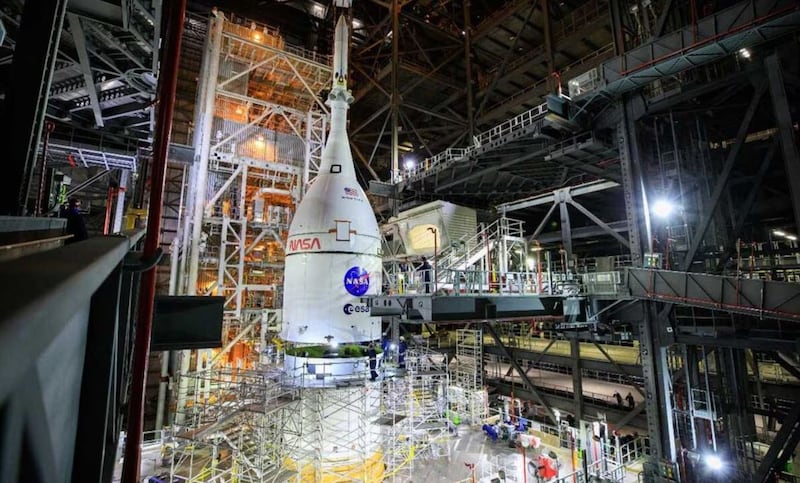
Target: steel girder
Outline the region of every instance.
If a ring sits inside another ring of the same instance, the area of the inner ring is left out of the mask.
[[[692,243],[686,254],[681,268],[688,271],[691,267],[694,257],[703,241],[715,211],[724,192],[732,171],[745,140],[751,122],[756,112],[762,97],[766,90],[766,82],[761,82],[756,88],[747,110],[739,127],[735,144],[730,148],[721,172],[718,177],[706,210],[693,233]]]
[[[794,127],[784,84],[784,80],[780,63],[777,52],[766,58],[765,65],[769,82],[769,88],[783,155],[786,173],[789,183],[789,191],[795,222],[795,227],[800,233],[800,187],[797,186],[797,182],[800,178],[800,153],[798,149]]]
[[[780,470],[792,456],[797,445],[800,440],[800,404],[795,404],[790,412],[784,420],[780,428],[767,453],[763,459],[752,481],[760,483],[764,483],[775,481],[775,473],[782,471]]]
[[[604,63],[600,69],[605,86],[586,95],[592,97],[602,93],[608,96],[618,96],[643,86],[655,80],[674,75],[685,70],[703,65],[746,48],[774,39],[800,28],[800,5],[794,0],[751,0],[740,3],[699,20],[695,26],[687,26],[627,52]]]
[[[19,215],[25,213],[30,183],[32,179],[42,132],[51,79],[53,75],[67,2],[63,0],[49,2],[26,2],[23,8],[23,15],[15,49],[8,90],[5,94],[4,126],[0,131],[0,139],[6,148],[7,163],[11,168],[7,173],[7,180],[0,206],[0,213]]]
[[[519,365],[509,348],[504,345],[499,335],[496,331],[493,323],[490,322],[483,325],[492,337],[497,345],[509,361],[511,365],[525,384],[535,400],[546,410],[553,423],[557,423],[558,419],[550,406],[549,406],[538,392],[534,383],[530,379],[525,372]]]
[[[712,309],[764,318],[793,321],[800,321],[800,284],[693,273],[637,268],[627,268],[627,287],[632,297],[697,307]]]
[[[584,395],[584,406],[587,410],[584,419],[593,420],[599,419],[594,415],[604,413],[608,421],[623,421],[625,425],[632,425],[639,428],[645,428],[645,422],[640,410],[630,411],[606,404],[607,403],[594,400],[589,396]],[[574,414],[576,410],[574,406],[574,399],[567,389],[557,390],[550,388],[539,388],[539,394],[548,405],[556,407]],[[522,387],[518,384],[513,385],[505,381],[490,379],[486,384],[496,389],[499,394],[511,396],[512,388],[514,397],[531,400],[535,399],[532,392],[526,387]],[[622,426],[615,424],[616,428]]]

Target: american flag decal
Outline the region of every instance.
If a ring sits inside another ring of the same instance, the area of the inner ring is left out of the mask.
[[[345,195],[355,197],[359,196],[358,195],[358,193],[356,189],[345,187],[344,189]]]

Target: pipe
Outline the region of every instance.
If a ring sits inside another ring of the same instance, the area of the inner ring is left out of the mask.
[[[151,179],[151,188],[148,213],[148,224],[143,253],[143,259],[148,260],[155,256],[159,248],[159,240],[170,131],[172,126],[174,103],[177,85],[183,25],[186,12],[186,0],[177,0],[167,3],[169,10],[163,51],[157,96],[157,117]],[[156,271],[154,267],[142,273],[138,304],[138,316],[132,366],[132,375],[127,423],[127,437],[121,483],[136,483],[140,482],[141,445],[144,421],[144,396],[152,325],[156,279]]]

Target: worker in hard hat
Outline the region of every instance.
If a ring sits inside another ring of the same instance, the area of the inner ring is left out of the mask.
[[[407,349],[407,345],[403,336],[400,336],[400,339],[398,349],[398,365],[400,369],[406,369],[405,361],[405,357]]]
[[[368,354],[370,373],[370,380],[374,381],[378,378],[377,367],[377,352],[374,343],[370,343],[368,347]]]

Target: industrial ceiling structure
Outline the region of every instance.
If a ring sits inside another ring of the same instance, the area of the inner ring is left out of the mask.
[[[793,481],[787,466],[800,442],[800,3],[796,0],[190,0],[183,24],[178,64],[158,58],[166,38],[165,0],[12,0],[0,6],[6,36],[0,45],[1,140],[8,149],[3,214],[54,214],[67,197],[81,192],[105,234],[115,205],[120,225],[124,207],[143,218],[147,194],[159,193],[153,166],[166,166],[157,255],[167,254],[158,267],[162,291],[187,296],[222,295],[225,347],[216,354],[187,352],[151,367],[149,416],[160,430],[166,414],[183,424],[204,404],[216,417],[236,406],[243,411],[225,420],[225,432],[253,413],[234,404],[253,393],[277,405],[258,415],[259,437],[275,439],[287,398],[271,391],[260,365],[267,331],[279,324],[285,255],[321,247],[316,237],[286,245],[292,216],[319,170],[330,114],[325,104],[332,78],[333,28],[340,14],[351,27],[347,86],[353,94],[347,129],[359,184],[365,189],[380,224],[383,287],[342,314],[384,316],[380,329],[398,343],[400,333],[441,337],[442,350],[472,360],[454,378],[485,396],[487,385],[513,407],[521,397],[558,435],[563,422],[556,407],[582,422],[600,422],[648,433],[648,459],[641,471],[645,481],[704,481],[702,460],[709,454],[736,462],[732,481]],[[167,154],[158,165],[155,113],[165,100],[155,98],[163,72],[178,72]],[[287,456],[272,448],[235,452],[236,463],[283,469]],[[625,406],[610,394],[589,394],[583,382],[610,380],[636,393]],[[191,376],[194,388],[176,388],[174,408],[166,408],[168,369],[175,377]],[[433,261],[433,280],[410,269],[409,257]],[[556,371],[569,386],[551,387],[530,371]],[[336,220],[336,242],[350,240],[349,221]],[[245,381],[219,400],[207,394],[225,384]],[[119,270],[146,271],[158,262],[158,256]],[[322,419],[324,403],[304,408]],[[210,376],[215,364],[225,367],[219,380]],[[359,190],[345,187],[344,196],[358,198]],[[95,435],[104,445],[120,436]]]

